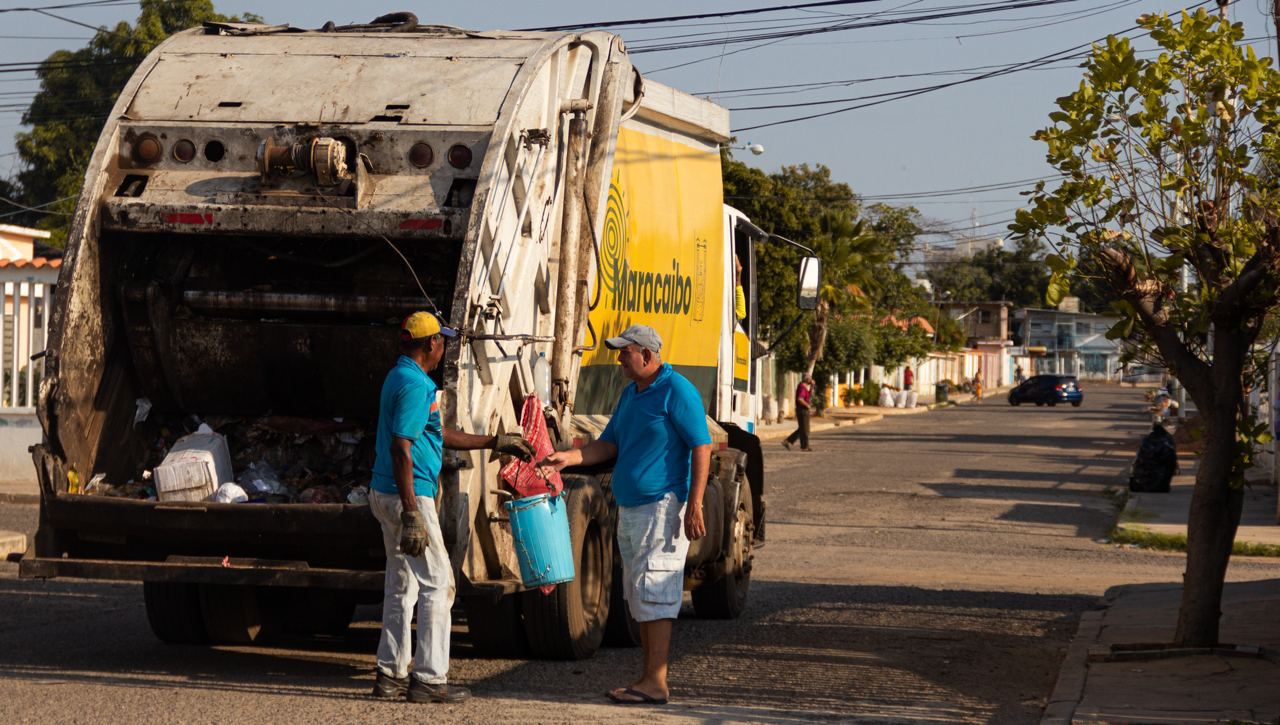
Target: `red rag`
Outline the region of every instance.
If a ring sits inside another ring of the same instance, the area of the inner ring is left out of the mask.
[[[515,458],[500,470],[503,480],[523,497],[547,493],[558,496],[564,487],[559,472],[554,472],[545,479],[535,464],[555,450],[550,440],[541,403],[536,395],[528,395],[525,400],[522,411],[521,422],[523,435],[531,444],[535,451],[533,461],[527,463]]]

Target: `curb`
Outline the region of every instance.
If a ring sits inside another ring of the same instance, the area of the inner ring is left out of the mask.
[[[28,494],[0,493],[0,503],[31,505],[38,505],[40,502],[40,494]]]
[[[1082,613],[1079,626],[1069,645],[1051,695],[1040,720],[1041,725],[1069,725],[1073,721],[1076,709],[1083,695],[1088,675],[1088,659],[1090,650],[1098,640],[1103,626],[1103,620],[1110,602],[1108,591],[1100,601],[1099,608]]]

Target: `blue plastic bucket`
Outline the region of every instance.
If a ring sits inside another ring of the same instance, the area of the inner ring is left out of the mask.
[[[571,581],[575,575],[572,547],[566,508],[566,494],[554,497],[548,493],[507,502],[504,506],[508,512],[523,583],[526,587],[535,587]]]

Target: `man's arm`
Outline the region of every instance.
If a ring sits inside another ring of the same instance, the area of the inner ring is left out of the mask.
[[[427,545],[427,536],[423,517],[417,506],[415,495],[413,477],[413,465],[411,449],[412,442],[406,438],[393,437],[391,448],[393,474],[402,505],[400,517],[401,529],[399,548],[402,553],[411,557],[421,556]]]
[[[692,449],[690,490],[687,503],[685,518],[685,529],[687,537],[691,540],[701,539],[706,533],[705,521],[703,514],[703,501],[709,473],[712,444],[698,445]]]
[[[553,452],[537,464],[544,469],[544,474],[548,474],[553,471],[559,471],[570,466],[588,466],[607,461],[617,457],[617,448],[613,443],[599,440],[592,440],[582,447]]]
[[[533,447],[522,436],[501,434],[497,435],[484,435],[470,434],[459,430],[443,429],[443,446],[455,450],[495,450],[500,453],[512,455],[526,461],[531,460],[534,453]]]
[[[417,507],[414,489],[413,474],[413,465],[411,449],[412,442],[408,439],[397,437],[392,437],[391,456],[393,475],[404,511],[416,511]]]

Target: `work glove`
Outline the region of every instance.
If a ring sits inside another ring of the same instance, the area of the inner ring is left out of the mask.
[[[427,534],[424,519],[421,512],[417,510],[406,510],[401,512],[402,533],[400,537],[399,548],[402,554],[412,557],[418,557],[422,555],[427,545]]]
[[[504,434],[497,434],[494,451],[499,454],[512,455],[526,462],[532,461],[535,454],[534,447],[520,435]]]

